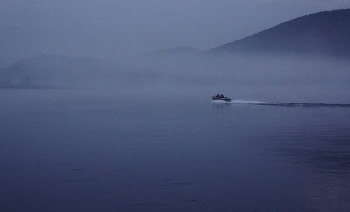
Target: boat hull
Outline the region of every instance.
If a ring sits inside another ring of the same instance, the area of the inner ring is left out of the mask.
[[[215,100],[220,100],[227,101],[231,101],[231,99],[226,97],[219,97],[213,96],[212,99]]]

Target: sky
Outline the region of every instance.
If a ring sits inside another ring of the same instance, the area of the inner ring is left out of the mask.
[[[113,58],[170,48],[190,46],[200,50],[205,50],[237,40],[274,26],[278,24],[304,15],[327,10],[350,8],[350,0],[213,0],[101,0],[0,0],[0,40],[1,54],[0,67],[21,58],[46,54],[54,54],[81,57]]]

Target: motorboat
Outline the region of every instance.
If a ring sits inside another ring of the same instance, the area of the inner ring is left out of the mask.
[[[218,95],[212,96],[213,101],[214,100],[218,100],[231,101],[231,99],[227,97],[225,97],[222,93],[221,95],[217,94]]]

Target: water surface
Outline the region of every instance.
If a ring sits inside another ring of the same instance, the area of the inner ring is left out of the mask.
[[[345,105],[341,107],[329,105],[311,105],[261,104],[259,99],[241,100],[237,99],[230,103],[210,101],[211,93],[206,96],[114,94],[97,91],[71,90],[2,90],[0,112],[0,174],[0,211],[294,211],[350,211],[350,108]]]

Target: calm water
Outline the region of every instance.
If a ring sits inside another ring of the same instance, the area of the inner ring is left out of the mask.
[[[170,96],[113,95],[101,92],[58,90],[2,90],[0,112],[0,211],[191,211],[294,211],[350,211],[350,107],[334,107],[327,105],[258,105],[251,102],[237,101],[233,104],[211,101],[210,96]]]

